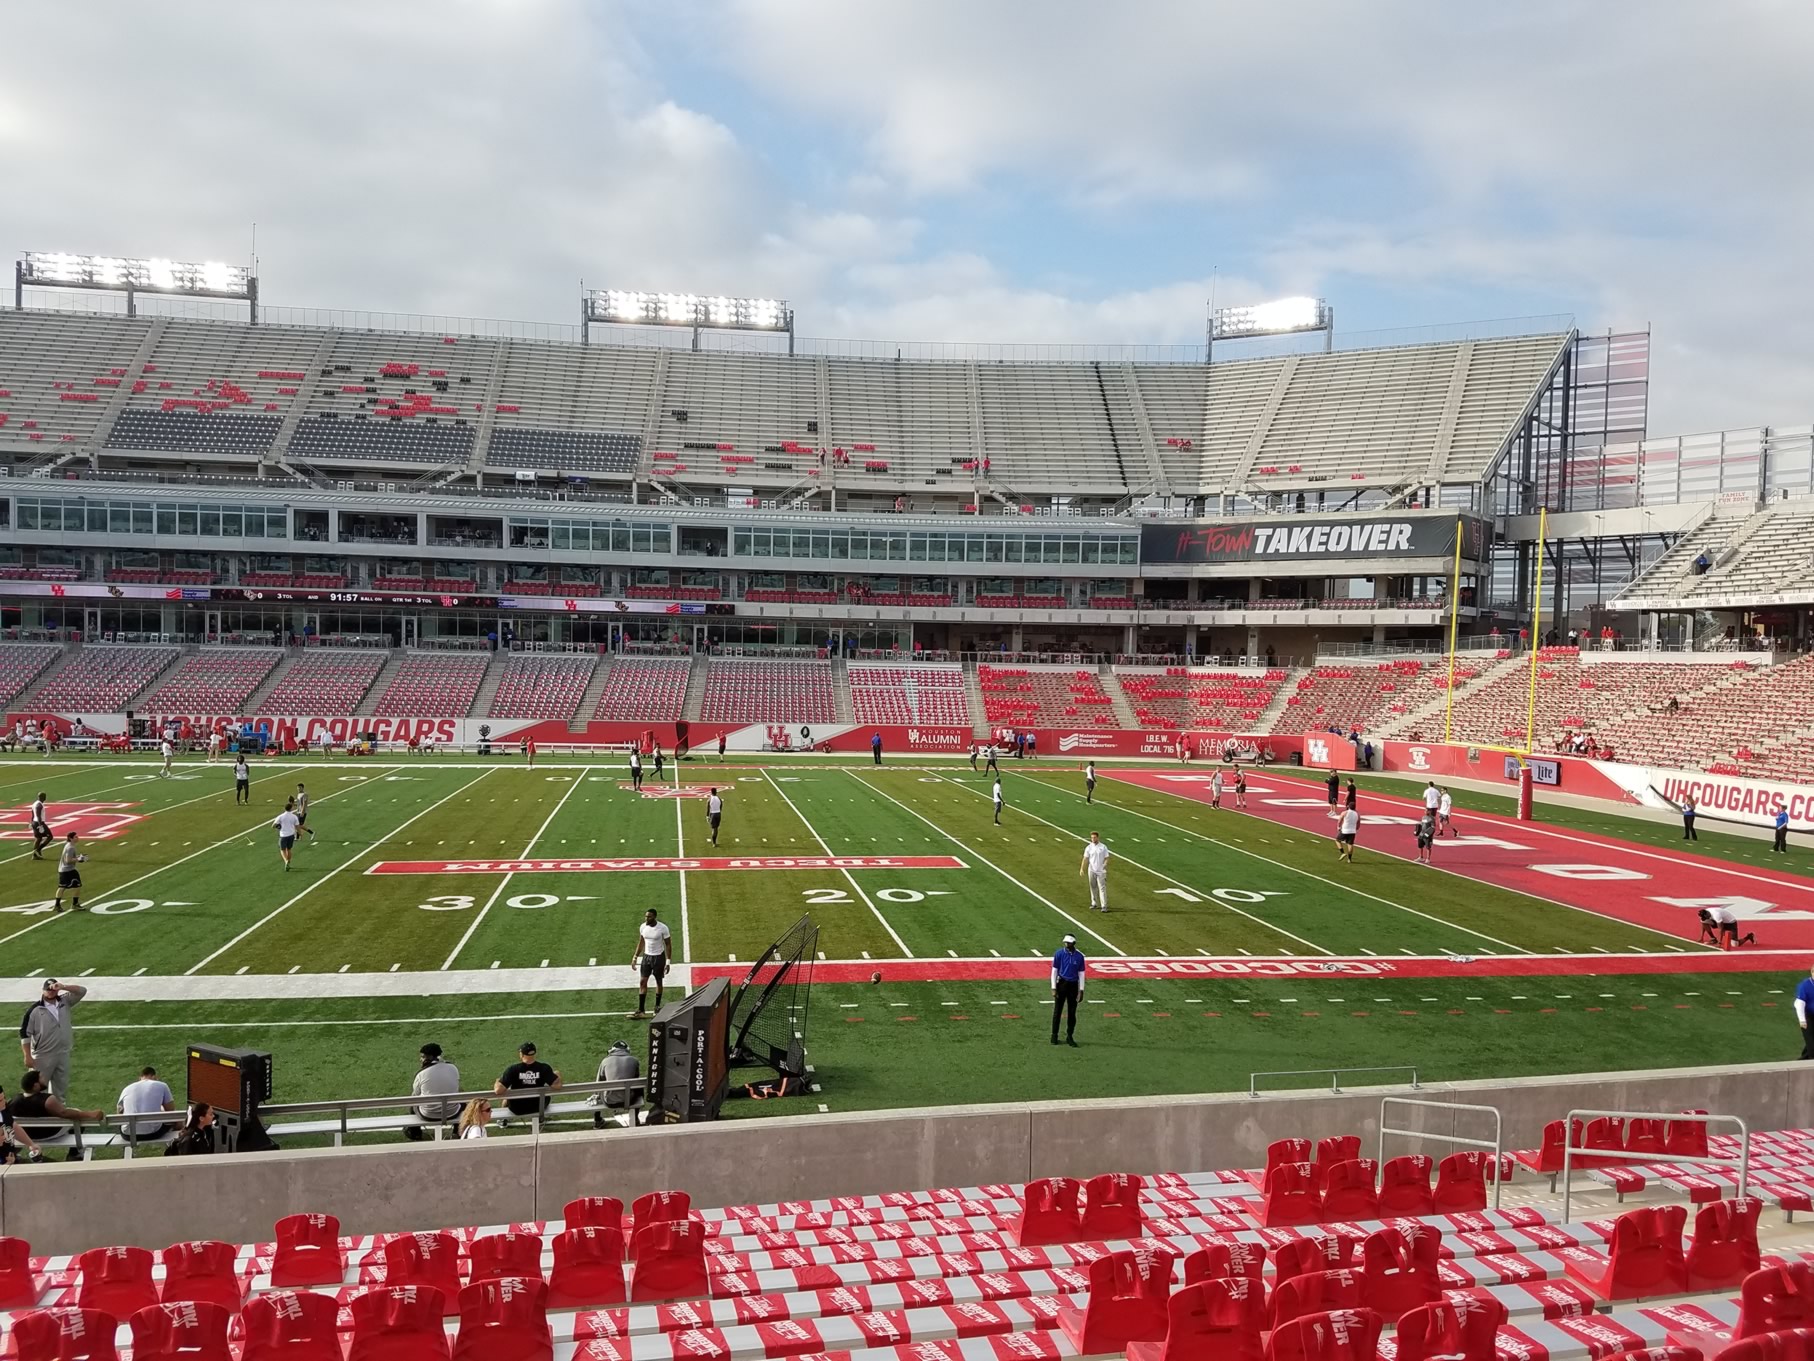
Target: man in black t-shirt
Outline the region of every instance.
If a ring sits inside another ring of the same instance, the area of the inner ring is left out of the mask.
[[[519,1061],[506,1068],[494,1085],[494,1091],[502,1096],[516,1091],[549,1093],[563,1086],[560,1074],[548,1064],[538,1061],[536,1044],[526,1041],[519,1049]],[[506,1103],[513,1115],[532,1116],[545,1111],[547,1098],[543,1096],[512,1099]]]

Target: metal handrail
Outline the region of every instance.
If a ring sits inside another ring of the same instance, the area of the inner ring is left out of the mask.
[[[1266,1070],[1250,1073],[1249,1097],[1254,1099],[1261,1095],[1257,1085],[1259,1079],[1277,1076],[1330,1076],[1330,1091],[1335,1094],[1341,1094],[1340,1080],[1344,1074],[1398,1072],[1411,1074],[1409,1086],[1413,1089],[1421,1089],[1417,1070],[1413,1065],[1364,1067],[1322,1068],[1303,1070]]]
[[[1623,1119],[1655,1119],[1666,1123],[1685,1121],[1708,1124],[1720,1122],[1736,1125],[1741,1136],[1737,1197],[1744,1199],[1748,1182],[1749,1160],[1749,1131],[1747,1122],[1738,1116],[1684,1112],[1593,1110],[1578,1109],[1569,1111],[1565,1117],[1562,1177],[1564,1199],[1562,1223],[1571,1222],[1572,1190],[1570,1176],[1576,1154],[1593,1157],[1614,1158],[1621,1156],[1616,1151],[1575,1146],[1572,1141],[1576,1118],[1581,1118],[1584,1138],[1586,1119],[1605,1117]],[[1710,1155],[1655,1155],[1643,1154],[1627,1160],[1649,1164],[1699,1165],[1726,1165],[1731,1159]]]
[[[497,1092],[490,1088],[468,1092],[397,1097],[344,1098],[307,1102],[260,1105],[259,1116],[269,1125],[273,1119],[315,1111],[330,1112],[338,1116],[340,1127],[335,1136],[337,1146],[351,1131],[347,1123],[349,1115],[359,1111],[410,1110],[423,1105],[465,1104],[473,1100],[484,1099],[500,1103],[512,1100],[541,1099],[544,1109],[528,1116],[505,1116],[529,1120],[534,1134],[540,1134],[547,1106],[557,1098],[599,1094],[614,1091],[647,1091],[650,1082],[644,1077],[569,1084],[537,1093],[532,1091]],[[428,1121],[432,1126],[449,1123],[445,1121]]]
[[[1381,1102],[1379,1121],[1378,1163],[1382,1171],[1385,1163],[1385,1137],[1390,1134],[1491,1151],[1493,1158],[1492,1209],[1500,1209],[1503,1148],[1503,1119],[1498,1107],[1484,1105],[1430,1101],[1410,1098],[1386,1097]],[[1490,1113],[1493,1118],[1494,1134],[1490,1141],[1474,1139],[1448,1134],[1389,1128],[1386,1118],[1386,1108],[1393,1104],[1453,1112],[1466,1111]]]

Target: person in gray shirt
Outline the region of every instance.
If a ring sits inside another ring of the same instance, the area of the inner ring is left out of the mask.
[[[626,1042],[620,1040],[614,1043],[601,1062],[596,1080],[602,1082],[641,1078],[639,1061],[630,1051]],[[592,1103],[608,1109],[630,1112],[631,1123],[635,1121],[635,1109],[641,1105],[644,1091],[641,1087],[595,1094],[591,1099]],[[606,1121],[606,1112],[602,1109],[593,1115],[595,1128],[603,1128]]]
[[[44,981],[41,997],[25,1013],[19,1032],[23,1059],[26,1067],[37,1070],[43,1076],[45,1088],[59,1097],[67,1097],[71,1051],[73,1046],[73,1009],[87,996],[87,989],[78,985],[61,985],[55,978]]]
[[[438,1044],[429,1041],[419,1049],[421,1065],[412,1085],[412,1096],[445,1096],[461,1091],[458,1067],[442,1057],[443,1051]],[[447,1122],[458,1118],[462,1106],[457,1102],[427,1102],[416,1107],[416,1113],[428,1122]],[[427,1136],[422,1126],[411,1126],[404,1129],[405,1138],[420,1140]]]

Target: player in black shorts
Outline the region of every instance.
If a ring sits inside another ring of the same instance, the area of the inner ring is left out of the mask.
[[[42,860],[42,851],[54,842],[54,835],[50,829],[46,807],[46,795],[40,791],[31,807],[30,826],[34,841],[33,859]]]
[[[80,894],[82,883],[78,865],[87,861],[87,856],[79,852],[76,832],[69,832],[58,860],[58,884],[52,913],[63,911],[63,898],[66,892],[72,895],[73,910],[81,911]]]
[[[707,798],[707,814],[710,831],[711,844],[717,847],[722,811],[722,801],[716,787],[711,787]]]

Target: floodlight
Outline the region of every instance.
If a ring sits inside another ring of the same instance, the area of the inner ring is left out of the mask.
[[[594,290],[587,295],[584,316],[591,321],[718,329],[791,331],[792,314],[785,300],[622,290]]]
[[[1311,297],[1295,297],[1247,306],[1219,308],[1211,312],[1210,339],[1215,340],[1327,330],[1333,325],[1332,310],[1325,300]]]
[[[144,259],[27,251],[19,263],[17,274],[20,283],[64,287],[194,294],[248,300],[255,295],[254,278],[246,267],[219,262],[187,263],[161,258]]]

